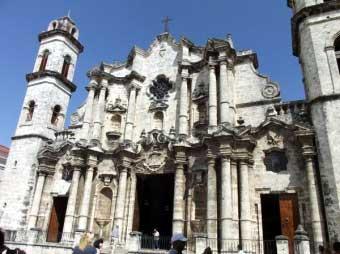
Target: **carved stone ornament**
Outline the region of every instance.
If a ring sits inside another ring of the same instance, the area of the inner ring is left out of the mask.
[[[162,100],[166,100],[169,96],[169,92],[173,87],[173,82],[168,79],[164,74],[160,74],[162,75],[158,75],[155,80],[152,81],[152,83],[149,88],[149,94],[153,100],[158,101]]]
[[[266,99],[271,99],[279,96],[280,92],[279,88],[276,84],[272,83],[271,84],[267,84],[262,90],[262,93],[263,97],[268,98]]]
[[[273,133],[268,133],[266,137],[267,141],[267,144],[273,147],[277,147],[281,144],[283,143],[283,139],[282,138],[279,134]]]
[[[140,171],[145,172],[145,170],[149,171],[151,173],[156,172],[163,168],[164,167],[166,163],[168,158],[165,152],[155,151],[153,151],[147,155],[146,156],[146,157],[138,161],[136,164],[137,171]]]
[[[114,104],[109,102],[106,106],[106,111],[112,113],[125,113],[127,110],[126,106],[122,104],[122,102],[120,98],[116,98],[115,102]]]
[[[149,108],[150,111],[163,111],[167,109],[168,108],[168,104],[167,104],[162,101],[156,101],[152,102]]]

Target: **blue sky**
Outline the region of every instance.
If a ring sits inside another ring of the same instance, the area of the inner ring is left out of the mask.
[[[161,21],[167,15],[173,19],[170,25],[170,31],[177,40],[182,36],[186,36],[197,44],[204,44],[209,37],[217,37],[224,38],[229,32],[233,36],[235,47],[239,49],[251,49],[257,52],[260,65],[259,71],[280,84],[283,100],[294,100],[304,98],[304,94],[301,73],[297,58],[292,55],[290,25],[291,11],[286,4],[286,0],[145,0],[53,0],[0,0],[0,53],[0,73],[1,81],[0,104],[0,143],[9,146],[11,137],[14,133],[26,88],[25,74],[32,71],[39,44],[37,38],[38,34],[47,28],[49,21],[60,16],[65,16],[70,9],[71,15],[80,30],[80,40],[85,47],[84,53],[79,57],[74,81],[78,88],[71,100],[68,113],[73,112],[80,103],[86,98],[85,87],[87,83],[86,71],[102,61],[109,62],[116,60],[125,60],[131,48],[135,45],[147,48],[157,34],[161,33],[163,29]]]

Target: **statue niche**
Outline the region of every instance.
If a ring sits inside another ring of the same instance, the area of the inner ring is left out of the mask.
[[[99,228],[99,233],[100,237],[102,237],[106,239],[109,238],[110,234],[110,227],[112,207],[113,192],[112,192],[111,188],[105,187],[99,192],[98,199],[95,220]]]

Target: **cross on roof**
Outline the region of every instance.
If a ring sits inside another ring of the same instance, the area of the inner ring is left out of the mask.
[[[170,21],[172,21],[172,19],[170,19],[167,15],[162,21],[163,24],[164,22],[164,32],[167,33],[169,32],[169,26],[168,26]]]

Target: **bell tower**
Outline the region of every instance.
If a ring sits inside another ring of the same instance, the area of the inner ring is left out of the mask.
[[[306,98],[310,106],[310,111],[316,137],[316,142],[323,194],[323,202],[325,206],[326,222],[329,239],[332,243],[340,240],[340,131],[340,32],[340,1],[330,0],[288,0],[288,6],[292,8],[293,12],[292,22],[293,54],[298,57],[303,71]]]
[[[0,228],[16,230],[25,227],[30,206],[31,198],[34,192],[35,181],[37,172],[37,155],[42,145],[47,141],[55,138],[55,133],[59,131],[63,130],[68,105],[72,94],[76,89],[73,79],[76,63],[78,56],[83,50],[82,44],[78,41],[79,31],[75,24],[70,17],[64,17],[51,21],[47,30],[38,35],[40,45],[32,73],[26,74],[27,86],[26,93],[15,133],[12,139],[9,156],[7,162],[2,182],[7,184],[0,185],[0,204],[7,203],[7,207],[5,212],[0,221]]]

